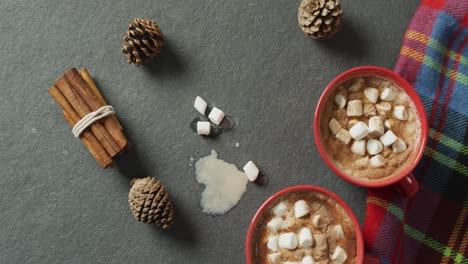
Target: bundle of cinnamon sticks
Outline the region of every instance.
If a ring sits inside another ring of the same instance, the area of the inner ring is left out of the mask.
[[[89,113],[97,110],[103,106],[107,105],[107,103],[95,84],[88,71],[84,68],[78,72],[74,67],[56,80],[53,86],[49,88],[48,92],[55,100],[63,110],[63,115],[65,119],[72,127],[86,115]],[[81,133],[80,138],[102,168],[106,168],[112,165],[113,158],[124,151],[128,144],[128,141],[123,132],[120,124],[115,115],[110,115],[93,123]]]

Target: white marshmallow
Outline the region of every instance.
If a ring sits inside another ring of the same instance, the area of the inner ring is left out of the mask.
[[[347,130],[343,129],[342,129],[335,135],[337,139],[341,141],[345,144],[347,144],[349,143],[351,139],[351,135],[350,134]]]
[[[343,263],[346,261],[347,257],[347,255],[344,249],[339,246],[337,246],[331,257],[331,258],[334,262]]]
[[[354,125],[349,131],[349,133],[353,139],[360,140],[367,136],[369,133],[369,129],[367,125],[364,122],[360,121]]]
[[[283,223],[283,219],[280,217],[274,217],[267,223],[267,227],[273,232],[277,232],[281,227]]]
[[[402,140],[401,139],[397,139],[392,145],[392,149],[394,153],[400,153],[406,151],[407,147],[406,143]]]
[[[393,88],[389,87],[385,87],[382,92],[380,96],[380,100],[381,99],[385,101],[394,101],[396,98],[398,94],[396,90]]]
[[[270,263],[275,264],[279,264],[281,260],[281,253],[271,253],[273,254],[268,254],[268,257],[270,261]]]
[[[366,148],[367,152],[371,155],[375,155],[381,153],[383,150],[383,145],[379,140],[373,139],[369,139],[367,142]]]
[[[340,224],[333,226],[331,229],[332,232],[334,237],[339,240],[339,239],[343,239],[344,237],[344,232],[341,225]]]
[[[306,201],[304,200],[300,200],[295,202],[294,207],[295,217],[298,218],[302,217],[308,214],[310,211],[309,207]]]
[[[279,236],[279,246],[280,248],[289,249],[295,249],[297,246],[297,237],[295,233],[291,232],[287,233],[281,234]]]
[[[376,108],[379,113],[380,114],[384,115],[391,110],[392,105],[390,103],[386,102],[381,102],[377,104],[376,103]]]
[[[340,131],[342,127],[341,126],[339,122],[334,118],[332,118],[329,123],[329,128],[332,134],[335,135]]]
[[[347,98],[346,99],[346,94],[341,92],[338,92],[335,96],[334,101],[336,105],[340,108],[344,108],[346,104]]]
[[[364,94],[365,96],[370,102],[375,103],[377,102],[379,95],[379,90],[375,88],[369,87],[364,89]]]
[[[369,158],[370,157],[365,157],[360,159],[359,159],[355,161],[355,165],[359,168],[366,168],[368,166]]]
[[[277,251],[278,249],[278,236],[272,236],[268,238],[267,247],[272,251]]]
[[[221,110],[215,107],[211,110],[211,111],[208,117],[214,124],[219,125],[221,123],[225,116],[225,113]]]
[[[201,97],[197,96],[194,102],[194,107],[197,111],[203,115],[205,115],[205,114],[207,107],[207,102],[203,99]]]
[[[284,214],[287,210],[288,209],[285,203],[284,202],[280,202],[279,204],[275,206],[272,210],[273,212],[276,216],[280,216]]]
[[[384,123],[384,124],[387,129],[391,129],[392,125],[392,121],[388,120],[387,119]]]
[[[202,121],[198,121],[197,124],[197,133],[200,135],[209,135],[211,131],[211,126],[210,122]]]
[[[347,111],[347,116],[361,116],[362,114],[363,107],[362,102],[361,100],[353,100],[348,102]]]
[[[390,130],[389,129],[386,133],[379,138],[382,143],[385,147],[387,147],[391,145],[397,140],[397,136]]]
[[[385,165],[385,161],[384,157],[380,155],[377,155],[369,159],[370,162],[370,165],[375,168],[383,167]]]
[[[247,176],[249,180],[253,182],[254,181],[256,180],[259,174],[259,170],[257,166],[251,161],[249,161],[243,168],[243,170]]]
[[[394,115],[396,119],[406,121],[404,120],[408,120],[408,113],[405,107],[406,106],[399,105],[394,107],[393,115]]]
[[[303,248],[311,247],[313,244],[313,237],[311,232],[309,228],[302,228],[299,233],[299,246]]]
[[[374,116],[369,119],[369,134],[373,137],[381,136],[384,132],[384,126],[382,118],[378,116]]]
[[[302,260],[301,264],[314,264],[316,263],[313,258],[312,256],[305,256]]]
[[[365,155],[366,151],[366,141],[364,140],[355,140],[351,146],[351,151],[356,154],[361,155]]]

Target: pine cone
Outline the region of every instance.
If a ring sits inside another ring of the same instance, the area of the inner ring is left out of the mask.
[[[173,214],[174,214],[172,202],[163,185],[157,180],[151,177],[147,177],[142,179],[133,179],[131,183],[132,186],[128,198],[130,208],[135,219],[149,224],[154,223],[160,226],[164,229],[169,229],[173,224]]]
[[[163,35],[158,25],[153,21],[143,18],[135,18],[129,26],[127,33],[124,37],[124,42],[122,45],[122,51],[127,57],[129,63],[133,63],[138,66],[141,63],[148,63],[159,54],[164,44],[164,40]]]
[[[323,39],[330,38],[338,32],[341,27],[342,21],[342,7],[338,0],[302,0],[299,8],[298,19],[301,29],[308,35],[315,39]]]

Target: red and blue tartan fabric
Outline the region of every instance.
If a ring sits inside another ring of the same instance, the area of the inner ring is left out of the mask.
[[[367,250],[371,254],[379,257],[382,263],[468,263],[468,129],[468,0],[424,0],[416,12],[407,30],[396,66],[394,70],[406,79],[416,90],[424,103],[427,114],[429,127],[429,137],[424,156],[413,173],[421,185],[419,192],[411,199],[403,197],[389,188],[368,190],[366,219],[363,232]]]

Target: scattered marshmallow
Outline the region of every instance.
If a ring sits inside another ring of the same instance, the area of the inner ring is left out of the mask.
[[[393,88],[389,87],[385,87],[382,92],[380,96],[380,100],[381,99],[385,101],[394,101],[396,98],[398,94],[398,92]]]
[[[294,207],[295,217],[298,218],[302,217],[308,214],[310,211],[309,207],[306,201],[304,200],[300,200],[295,202]]]
[[[350,133],[351,137],[357,140],[360,140],[367,136],[369,133],[369,129],[367,125],[364,122],[360,121],[359,120],[349,131],[349,135]]]
[[[283,219],[280,217],[274,217],[268,222],[267,227],[273,232],[277,232],[281,227],[283,223]]]
[[[287,233],[281,234],[279,236],[279,246],[280,248],[289,249],[295,249],[297,246],[297,237],[295,233],[291,232]]]
[[[355,140],[351,146],[351,152],[352,152],[359,155],[365,155],[366,153],[366,141],[364,140]]]
[[[407,147],[406,143],[401,139],[398,138],[392,145],[392,149],[394,153],[400,153],[406,151]]]
[[[332,233],[332,234],[335,239],[339,240],[344,238],[344,232],[341,225],[339,224],[334,226],[330,229]]]
[[[386,102],[381,102],[377,104],[376,103],[376,108],[379,113],[380,114],[384,115],[391,110],[392,105],[390,103]]]
[[[225,116],[225,113],[221,110],[215,107],[211,110],[211,111],[208,117],[214,124],[219,125],[221,123]]]
[[[381,153],[383,150],[383,145],[379,140],[373,139],[369,139],[367,142],[366,148],[367,152],[371,155],[375,155]]]
[[[393,121],[391,120],[386,120],[384,123],[384,124],[387,129],[391,129],[392,125],[393,125]]]
[[[257,166],[251,161],[249,161],[243,168],[243,170],[247,176],[249,180],[253,182],[254,181],[256,180],[259,174],[259,170]]]
[[[364,89],[364,94],[367,99],[371,102],[375,104],[377,102],[379,95],[379,90],[375,88],[369,87]]]
[[[336,135],[336,138],[341,141],[345,144],[348,144],[350,142],[351,138],[351,136],[349,132],[345,129],[341,129]]]
[[[203,115],[205,115],[205,114],[207,107],[207,102],[203,99],[201,97],[197,96],[194,102],[194,107],[197,111]]]
[[[361,116],[363,112],[361,111],[363,110],[362,107],[363,107],[362,102],[361,100],[353,100],[348,102],[347,111],[347,116]]]
[[[366,168],[368,165],[369,161],[369,157],[366,157],[356,160],[354,164],[359,168]]]
[[[408,113],[405,107],[406,106],[399,105],[394,107],[393,115],[394,115],[396,119],[406,121],[404,120],[408,120]]]
[[[281,253],[271,253],[273,254],[268,254],[268,257],[271,263],[274,264],[279,264],[281,260]]]
[[[373,157],[369,160],[371,166],[375,168],[383,167],[385,165],[385,161],[384,157],[380,155],[377,155]]]
[[[397,136],[390,130],[389,129],[386,133],[379,138],[382,143],[385,147],[387,147],[391,145],[397,140]]]
[[[280,216],[284,214],[287,210],[288,209],[285,203],[284,202],[280,202],[279,204],[275,206],[272,210],[273,212],[276,216]]]
[[[273,237],[269,237],[267,244],[267,247],[272,251],[277,251],[278,249],[278,236],[271,236]]]
[[[301,264],[314,264],[316,263],[313,258],[312,256],[305,256],[302,260]]]
[[[363,106],[363,113],[366,117],[375,116],[377,113],[376,109],[374,105],[370,103],[365,103]]]
[[[332,118],[329,123],[329,128],[332,133],[332,134],[336,135],[341,129],[342,128],[340,123],[334,118]]]
[[[347,100],[347,96],[345,91],[339,91],[335,96],[334,101],[336,105],[340,108],[344,108],[346,104]]]
[[[369,134],[373,137],[377,137],[383,135],[384,131],[384,126],[382,118],[378,116],[374,116],[369,119]]]
[[[311,247],[313,244],[313,237],[311,232],[309,228],[302,228],[299,233],[299,246],[303,248]]]
[[[344,249],[339,246],[337,246],[331,257],[331,259],[335,262],[340,263],[344,263],[346,261],[347,257],[347,255]]]
[[[204,121],[198,121],[197,124],[197,133],[200,135],[209,135],[211,131],[211,126],[210,122]]]

